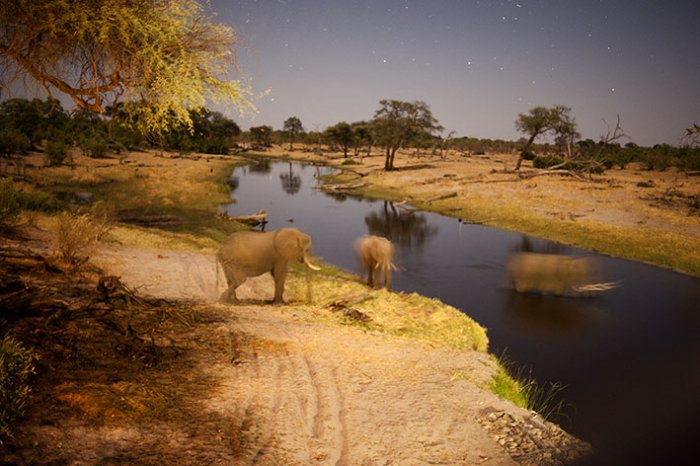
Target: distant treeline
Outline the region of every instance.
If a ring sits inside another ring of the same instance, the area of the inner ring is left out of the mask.
[[[185,153],[230,154],[232,150],[249,149],[263,149],[274,144],[303,144],[307,150],[343,152],[345,156],[366,154],[383,150],[375,145],[375,121],[364,121],[352,123],[340,122],[321,131],[304,131],[300,121],[294,116],[284,123],[287,130],[276,130],[266,125],[253,127],[243,132],[237,123],[218,112],[204,108],[190,112],[193,123],[191,128],[180,127],[158,136],[143,134],[137,130],[136,122],[128,120],[121,106],[109,107],[104,115],[82,110],[69,113],[55,99],[10,99],[0,103],[0,157],[4,158],[34,150],[43,150],[49,164],[62,164],[70,155],[70,150],[74,148],[91,157],[100,157],[108,153],[157,148]],[[616,166],[623,168],[631,162],[638,162],[649,170],[663,170],[672,166],[688,171],[700,171],[700,148],[693,146],[674,146],[663,144],[644,148],[631,142],[626,144],[607,143],[603,163],[605,168]],[[448,152],[468,156],[496,153],[520,153],[528,142],[524,137],[514,141],[471,137],[438,136],[426,132],[423,136],[414,138],[408,148],[416,155],[430,155],[445,156]],[[527,156],[538,168],[559,165],[566,161],[563,148],[555,144],[535,144],[529,146]],[[580,155],[590,154],[591,158],[598,157],[603,142],[586,139],[574,142],[574,147]]]

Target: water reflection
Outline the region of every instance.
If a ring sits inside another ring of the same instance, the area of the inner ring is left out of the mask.
[[[229,184],[230,191],[232,194],[236,191],[239,186],[240,182],[240,178],[239,177],[232,174],[228,180],[228,186]]]
[[[605,316],[604,312],[588,300],[582,301],[577,299],[516,293],[512,291],[507,302],[508,316],[511,325],[530,335],[535,335],[560,338],[583,335],[588,330],[595,328]]]
[[[293,173],[293,167],[292,163],[289,163],[289,171],[284,173],[280,173],[280,178],[282,185],[282,189],[289,195],[293,195],[297,193],[301,188],[302,184],[302,180],[300,176]]]
[[[393,202],[389,201],[383,201],[383,208],[369,212],[364,219],[370,234],[385,237],[404,248],[409,249],[419,248],[423,247],[428,239],[435,236],[438,232],[438,228],[430,224],[424,214],[397,208]]]
[[[259,159],[251,159],[251,162],[248,168],[251,173],[266,174],[270,173],[272,169],[272,165],[269,159],[265,158],[261,158]]]

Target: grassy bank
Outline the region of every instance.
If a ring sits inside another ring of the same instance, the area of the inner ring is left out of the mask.
[[[667,268],[700,277],[700,243],[691,241],[686,235],[674,232],[616,226],[594,221],[570,220],[545,218],[521,207],[495,204],[490,201],[473,196],[465,198],[459,197],[430,204],[418,201],[413,204],[418,209],[439,213],[477,223],[508,230],[597,252],[606,255],[638,261]],[[386,199],[406,199],[406,193],[396,190],[390,195],[379,196]],[[369,188],[365,194],[372,195],[373,189]]]
[[[666,215],[665,221],[672,226],[674,222],[682,222],[685,228],[669,229],[652,228],[642,224],[635,226],[617,225],[591,219],[579,218],[573,219],[565,214],[571,201],[557,198],[533,200],[518,197],[527,191],[528,186],[525,181],[514,187],[510,197],[497,197],[480,194],[476,189],[458,185],[451,186],[456,195],[448,199],[429,202],[435,191],[426,190],[424,183],[416,182],[411,183],[401,182],[401,175],[394,172],[387,174],[380,171],[369,171],[365,167],[362,171],[369,174],[361,179],[366,185],[357,189],[358,194],[372,198],[396,201],[406,200],[415,208],[454,217],[475,223],[522,233],[616,257],[639,261],[700,277],[700,240],[686,231],[693,226],[693,216],[670,211],[655,211],[648,215]],[[334,177],[329,181],[335,183],[358,182],[357,173],[349,172]],[[542,213],[548,209],[552,211],[549,216]],[[436,189],[449,189],[438,185]],[[552,214],[559,211],[559,215]]]

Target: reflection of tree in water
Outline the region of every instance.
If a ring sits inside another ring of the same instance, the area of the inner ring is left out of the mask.
[[[284,173],[280,175],[283,190],[290,195],[296,194],[300,190],[302,183],[301,176],[293,174],[292,163],[289,163],[289,173]]]
[[[543,254],[562,254],[562,245],[557,243],[538,241],[536,245],[531,238],[525,235],[522,235],[520,243],[513,248],[514,252],[537,252]]]
[[[365,218],[365,222],[368,228],[370,234],[387,237],[396,244],[406,248],[418,247],[422,247],[429,238],[436,235],[438,231],[437,227],[428,224],[427,218],[422,214],[397,210],[391,201],[384,201],[383,209],[370,212]]]
[[[228,179],[228,184],[230,188],[231,193],[235,192],[235,191],[239,186],[240,178],[237,176],[233,176],[233,175]]]
[[[260,159],[252,160],[249,166],[250,173],[258,173],[265,174],[270,173],[271,169],[271,164],[269,159],[264,158]]]

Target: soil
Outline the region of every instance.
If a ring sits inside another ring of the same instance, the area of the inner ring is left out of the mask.
[[[0,310],[24,342],[37,348],[36,373],[27,414],[17,426],[15,436],[0,446],[0,464],[90,465],[94,464],[359,465],[416,465],[433,464],[538,465],[566,464],[591,456],[591,447],[533,413],[524,410],[482,388],[496,370],[487,354],[475,351],[459,351],[351,326],[329,325],[306,307],[298,305],[303,297],[287,295],[285,305],[271,305],[272,287],[270,275],[247,281],[237,293],[244,303],[235,306],[216,303],[224,284],[217,282],[213,255],[101,243],[90,264],[75,272],[55,263],[53,238],[44,231],[32,228],[2,237]],[[540,176],[516,183],[508,182],[512,175],[496,172],[516,160],[511,154],[464,158],[457,155],[444,160],[401,157],[397,172],[375,174],[388,186],[411,185],[414,195],[434,196],[459,189],[492,203],[503,201],[554,220],[575,220],[676,232],[689,238],[688,244],[699,244],[700,229],[697,213],[698,179],[671,170],[653,175],[636,170],[607,171],[605,184],[590,184],[556,176]],[[145,169],[152,163],[160,173],[179,161],[143,153],[130,155],[120,163]],[[365,157],[358,171],[381,168],[383,157]],[[294,158],[314,160],[314,155],[299,151]],[[279,148],[271,156],[285,156]],[[96,164],[89,173],[100,174]]]
[[[240,290],[241,305],[226,305],[215,302],[224,285],[216,281],[213,256],[186,252],[104,245],[94,254],[93,265],[78,274],[62,271],[51,262],[52,238],[39,230],[26,230],[21,238],[4,238],[2,270],[8,284],[20,280],[28,285],[16,329],[24,341],[37,347],[37,373],[32,400],[15,436],[0,448],[0,464],[90,465],[129,464],[323,465],[432,464],[536,465],[563,464],[590,454],[590,446],[531,412],[518,408],[477,385],[493,376],[494,367],[486,353],[450,349],[353,327],[324,325],[295,303],[299,298],[287,295],[287,305],[266,304],[273,294],[270,275],[247,281]]]

